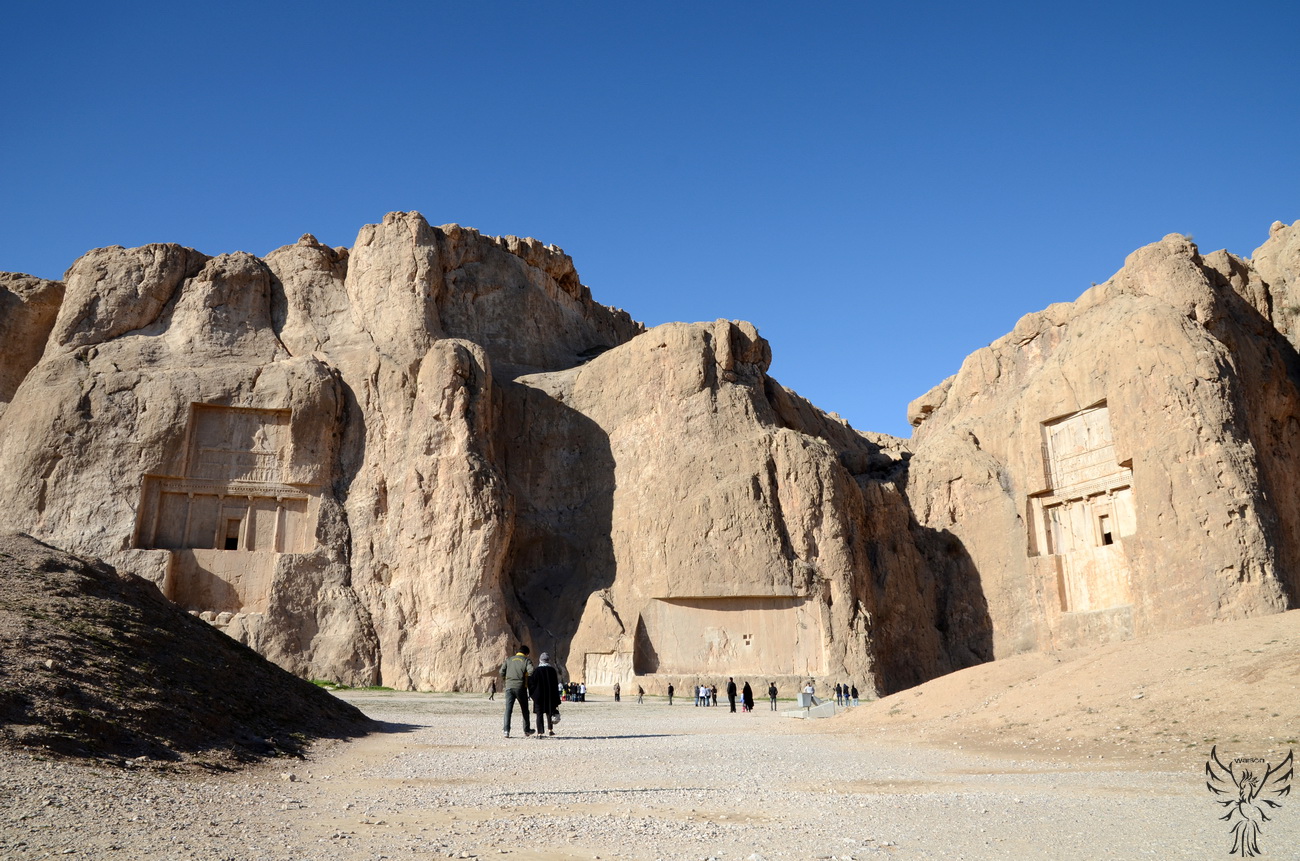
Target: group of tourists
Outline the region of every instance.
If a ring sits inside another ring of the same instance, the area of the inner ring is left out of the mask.
[[[516,703],[522,715],[525,737],[554,737],[554,724],[560,720],[559,708],[561,701],[584,702],[586,694],[586,683],[561,683],[558,670],[550,663],[550,654],[542,652],[535,667],[529,657],[530,649],[521,644],[514,654],[503,662],[499,674],[503,685],[505,702],[503,733],[506,738],[511,737],[512,719]],[[736,713],[738,700],[744,713],[752,713],[755,707],[754,691],[748,680],[738,687],[733,677],[729,677],[725,689],[730,712]],[[697,707],[718,706],[718,690],[717,685],[698,684],[694,688],[694,700]],[[837,705],[858,705],[858,691],[855,685],[836,684],[834,689]],[[767,692],[771,710],[776,712],[778,691],[775,683],[769,682]],[[615,703],[621,699],[621,685],[615,682],[612,689]],[[670,683],[667,687],[668,704],[672,706],[675,687]],[[636,691],[638,704],[644,701],[645,689],[639,684]],[[489,699],[495,699],[497,684],[493,679],[488,690]],[[810,680],[805,692],[813,693],[814,689]],[[536,720],[536,729],[532,728],[534,716]]]
[[[835,697],[837,705],[848,706],[859,706],[859,693],[856,685],[842,684],[836,684],[834,690]]]
[[[739,694],[733,677],[729,677],[726,690],[730,711],[735,713],[738,697],[744,712],[753,712],[755,703],[754,692],[749,682],[745,681],[739,690]],[[695,695],[694,704],[698,707],[718,706],[718,689],[716,685],[702,685],[695,685],[694,693]],[[774,683],[769,682],[767,693],[770,703],[770,710],[775,711],[778,689]],[[668,687],[669,706],[672,704],[674,690],[671,683]]]
[[[562,688],[556,668],[551,665],[549,653],[542,652],[535,667],[529,658],[530,649],[525,645],[520,645],[516,653],[505,661],[499,671],[504,683],[505,708],[503,725],[504,737],[510,738],[514,705],[518,703],[523,719],[525,737],[534,736],[538,739],[555,735],[554,724],[559,721],[559,707]],[[536,731],[532,728],[529,710],[530,699],[536,720]]]

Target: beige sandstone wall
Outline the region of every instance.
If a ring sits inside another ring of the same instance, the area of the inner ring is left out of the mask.
[[[15,273],[0,273],[0,345],[5,345],[0,351],[0,416],[4,412],[22,380],[40,359],[47,339],[54,325],[64,293],[64,284]]]
[[[858,434],[767,378],[770,350],[751,325],[722,320],[709,324],[666,323],[576,369],[522,377],[506,390],[509,474],[519,513],[511,565],[518,594],[530,610],[535,641],[555,645],[570,674],[603,686],[638,678],[653,691],[752,670],[757,682],[776,677],[786,688],[802,676],[856,681],[862,689],[890,690],[988,657],[988,621],[971,589],[970,571],[940,577],[919,548],[931,538],[911,517],[893,480],[902,470],[903,443],[884,436]],[[943,607],[957,593],[970,609],[949,630]]]
[[[994,626],[996,654],[1095,642],[1286,609],[1296,600],[1300,554],[1294,479],[1300,474],[1300,366],[1294,348],[1269,325],[1269,296],[1280,291],[1249,263],[1221,252],[1202,259],[1192,242],[1173,234],[1132,254],[1120,272],[1078,299],[1024,317],[1011,333],[967,358],[957,375],[911,405],[916,455],[910,463],[907,493],[920,522],[957,535],[978,568]],[[1295,229],[1274,230],[1273,248]]]
[[[1118,275],[1074,302],[1031,315],[913,406],[914,441],[856,431],[769,378],[770,347],[747,322],[672,323],[646,331],[624,312],[594,303],[567,255],[551,245],[428,223],[417,213],[395,213],[361,230],[353,248],[328,248],[309,236],[266,255],[207,255],[175,245],[96,249],[75,262],[62,283],[3,275],[0,294],[0,529],[21,531],[150,577],[175,601],[299,675],[405,688],[481,690],[515,639],[555,653],[574,679],[655,690],[733,676],[788,688],[806,675],[886,693],[1007,652],[1089,642],[1287,608],[1298,591],[1300,513],[1292,487],[1300,462],[1300,399],[1294,338],[1300,229],[1277,224],[1252,263],[1221,253],[1204,257],[1179,236],[1137,251]]]

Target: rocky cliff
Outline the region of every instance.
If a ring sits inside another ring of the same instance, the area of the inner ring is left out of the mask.
[[[1253,263],[1220,251],[1203,257],[1188,239],[1174,234],[1129,256],[1122,271],[1077,299],[1024,317],[1011,333],[967,358],[956,375],[910,405],[914,449],[906,491],[920,522],[959,537],[979,573],[994,625],[997,654],[1090,643],[1287,609],[1300,593],[1300,507],[1294,491],[1300,474],[1300,366],[1294,345],[1293,299],[1300,226],[1275,225]]]
[[[827,674],[890,690],[989,657],[989,625],[973,568],[912,517],[898,486],[906,451],[900,440],[857,433],[768,378],[769,346],[745,323],[673,324],[646,332],[625,313],[596,304],[565,253],[532,240],[487,237],[456,225],[434,228],[416,213],[397,213],[362,229],[353,248],[328,248],[307,236],[260,259],[241,252],[213,257],[175,245],[96,249],[73,264],[61,284],[12,275],[6,289],[5,409],[0,421],[0,524],[138,572],[187,609],[299,675],[404,688],[485,688],[513,639],[556,652],[571,676],[598,685],[641,678],[652,687],[699,674],[744,673],[791,680]]]
[[[770,348],[749,323],[730,321],[645,327],[594,300],[561,249],[397,213],[361,230],[352,248],[326,248],[309,235],[266,256],[208,255],[174,245],[96,249],[75,262],[60,284],[17,275],[0,278],[0,525],[142,574],[175,602],[298,675],[403,688],[482,690],[514,639],[554,653],[574,680],[660,689],[728,675],[789,684],[812,675],[886,693],[998,655],[1279,610],[1295,603],[1300,512],[1292,488],[1300,466],[1300,366],[1295,349],[1300,229],[1277,225],[1252,262],[1172,237],[1135,253],[1121,272],[1076,301],[1025,317],[1011,334],[969,358],[958,374],[912,405],[914,441],[856,431],[768,377]]]

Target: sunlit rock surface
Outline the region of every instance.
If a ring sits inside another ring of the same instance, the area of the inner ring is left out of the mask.
[[[417,213],[395,213],[361,230],[352,248],[327,248],[309,235],[260,259],[244,252],[211,256],[174,245],[96,249],[75,262],[61,282],[0,275],[0,526],[148,577],[181,606],[300,676],[402,688],[484,690],[516,639],[553,653],[574,681],[657,690],[730,676],[789,687],[809,678],[888,692],[1009,652],[1095,642],[1283,609],[1295,602],[1300,512],[1292,491],[1300,464],[1300,404],[1291,291],[1298,290],[1296,228],[1276,224],[1252,263],[1221,252],[1205,256],[1177,235],[1136,252],[1118,275],[1078,299],[1031,315],[911,407],[914,441],[857,431],[769,378],[770,347],[749,323],[669,323],[647,331],[624,312],[595,303],[566,253],[531,239],[489,237],[456,225],[431,226]]]

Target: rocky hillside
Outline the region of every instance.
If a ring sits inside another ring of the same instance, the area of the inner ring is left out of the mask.
[[[0,536],[0,746],[32,748],[81,757],[186,761],[216,766],[263,757],[298,754],[313,738],[358,736],[371,730],[371,722],[355,708],[310,683],[294,677],[164,599],[152,584],[104,565],[73,557],[21,534]]]

